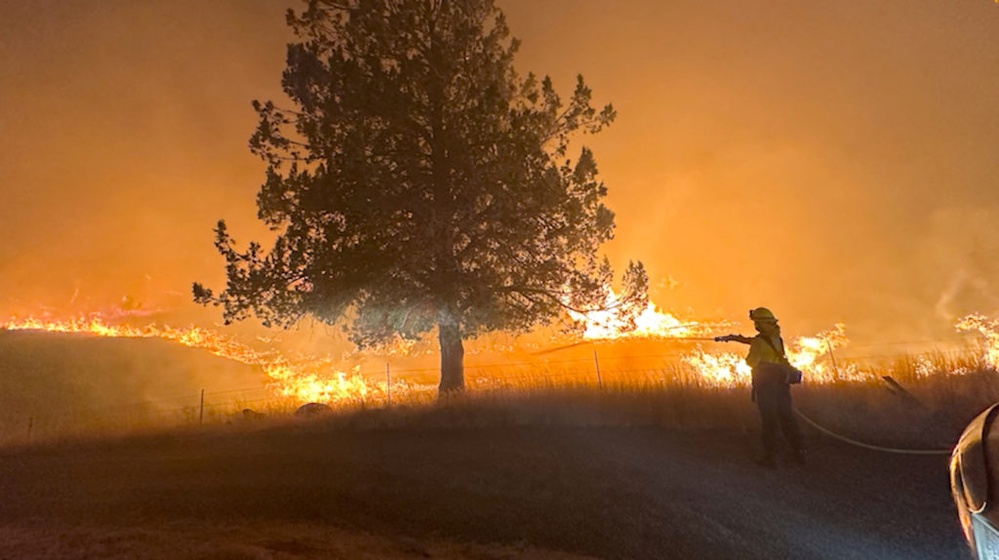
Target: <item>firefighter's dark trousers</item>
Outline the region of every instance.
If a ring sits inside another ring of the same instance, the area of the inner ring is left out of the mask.
[[[789,385],[785,383],[763,383],[757,385],[755,389],[755,396],[762,423],[762,441],[766,457],[775,458],[779,447],[780,432],[781,431],[795,453],[804,453],[802,433],[793,412]]]

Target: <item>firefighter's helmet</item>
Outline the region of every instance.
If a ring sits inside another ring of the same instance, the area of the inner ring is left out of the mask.
[[[760,307],[749,311],[749,318],[755,322],[776,322],[777,320],[774,314],[768,308]]]

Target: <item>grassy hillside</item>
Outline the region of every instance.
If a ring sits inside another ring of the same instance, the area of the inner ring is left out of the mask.
[[[0,440],[16,440],[27,435],[30,423],[34,435],[39,436],[69,429],[132,423],[168,423],[184,413],[183,408],[197,406],[201,389],[209,392],[237,388],[263,387],[266,378],[260,369],[214,356],[204,351],[157,339],[125,339],[103,338],[87,335],[0,330]]]

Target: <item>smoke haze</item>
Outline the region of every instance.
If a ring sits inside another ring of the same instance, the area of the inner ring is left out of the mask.
[[[846,2],[662,0],[500,0],[513,34],[523,41],[517,69],[550,74],[566,94],[577,72],[586,77],[598,103],[613,102],[620,116],[612,128],[582,141],[594,149],[617,221],[617,237],[605,250],[619,268],[630,259],[644,260],[653,280],[672,278],[677,285],[652,292],[662,307],[699,317],[744,320],[746,309],[764,304],[776,310],[788,333],[809,333],[846,321],[852,339],[883,340],[950,333],[953,319],[969,311],[999,312],[996,215],[999,211],[999,6],[990,0]],[[237,240],[268,239],[253,203],[264,169],[246,148],[256,120],[249,101],[279,98],[285,45],[291,38],[282,13],[296,3],[260,0],[55,0],[5,3],[0,25],[0,273],[0,312],[79,311],[110,306],[167,311],[191,320],[218,321],[217,311],[194,308],[189,293],[192,279],[217,287],[223,284],[223,263],[212,246],[212,227],[224,217]]]

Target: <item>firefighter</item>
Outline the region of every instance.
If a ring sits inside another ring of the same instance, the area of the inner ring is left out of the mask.
[[[776,468],[776,461],[779,444],[780,431],[792,448],[792,461],[798,464],[805,465],[805,453],[802,434],[793,412],[790,390],[790,385],[801,381],[801,372],[791,366],[787,359],[777,319],[769,309],[761,307],[750,311],[749,315],[758,333],[753,339],[736,334],[716,338],[717,341],[735,341],[751,345],[745,362],[752,368],[752,388],[751,399],[756,402],[761,417],[763,454],[756,462],[769,468]]]

